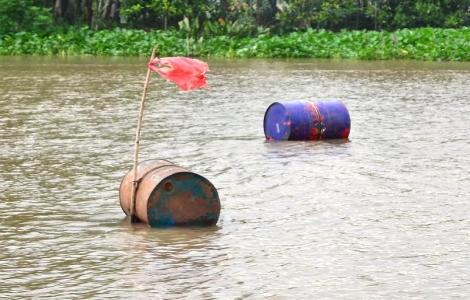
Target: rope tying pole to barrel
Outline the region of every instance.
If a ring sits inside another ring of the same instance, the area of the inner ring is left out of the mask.
[[[137,219],[135,215],[136,192],[138,184],[137,176],[138,154],[139,150],[140,134],[143,116],[144,104],[147,92],[149,80],[150,80],[151,71],[148,67],[148,70],[145,82],[141,100],[141,104],[138,118],[138,122],[136,131],[136,135],[134,151],[133,170],[133,176],[131,197],[130,214],[130,222],[133,223],[137,222]],[[153,49],[151,56],[151,61],[156,57],[156,53],[158,46],[157,44]]]

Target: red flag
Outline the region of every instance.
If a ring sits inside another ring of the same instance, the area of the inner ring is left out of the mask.
[[[205,74],[209,67],[208,64],[200,60],[183,57],[168,57],[166,58],[155,58],[149,62],[148,67],[152,70],[158,73],[168,80],[172,81],[180,88],[185,91],[196,89],[201,87],[208,88],[206,81]]]

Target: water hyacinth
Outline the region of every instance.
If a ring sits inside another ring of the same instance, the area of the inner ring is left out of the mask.
[[[75,55],[80,54],[126,56],[146,56],[153,45],[158,43],[161,56],[223,57],[244,58],[254,57],[265,58],[283,57],[361,59],[377,60],[396,59],[470,61],[470,28],[464,27],[459,29],[443,29],[435,28],[403,29],[392,32],[378,31],[347,31],[333,32],[325,30],[309,30],[305,32],[296,32],[283,36],[261,34],[254,38],[238,38],[221,35],[206,39],[187,38],[177,31],[150,31],[118,29],[97,32],[84,28],[45,37],[25,32],[20,32],[2,37],[0,41],[0,55],[19,55],[23,54],[46,55]]]

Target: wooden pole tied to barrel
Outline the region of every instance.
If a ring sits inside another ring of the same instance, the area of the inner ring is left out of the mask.
[[[133,168],[133,176],[131,197],[130,214],[130,222],[134,223],[138,221],[136,217],[135,210],[136,194],[137,188],[139,183],[137,179],[138,154],[139,150],[140,134],[142,124],[144,105],[147,92],[148,88],[148,84],[150,80],[151,71],[148,67],[148,69],[145,82],[141,100],[141,104],[138,119],[136,134],[134,151]],[[150,60],[153,60],[156,56],[156,52],[158,47],[158,43],[153,49]]]

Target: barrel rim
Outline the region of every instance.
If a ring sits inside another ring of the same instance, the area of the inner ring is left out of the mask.
[[[170,177],[174,175],[185,174],[189,174],[194,176],[199,177],[204,180],[208,183],[213,187],[218,200],[219,200],[220,203],[220,198],[217,190],[212,182],[204,176],[186,169],[184,168],[183,167],[184,171],[177,171],[173,173],[169,176],[165,178],[165,179]],[[156,189],[164,180],[161,180],[152,190],[150,194],[152,194]]]
[[[160,181],[154,186],[149,195],[149,198],[153,197],[155,192],[157,191],[157,188],[164,184],[165,179],[167,179],[175,175],[185,174],[189,174],[193,176],[197,177],[206,181],[209,186],[212,187],[212,192],[214,193],[212,198],[215,199],[218,204],[219,208],[217,212],[212,213],[214,216],[214,213],[216,217],[212,220],[214,225],[217,224],[217,223],[220,218],[222,207],[222,203],[217,189],[213,183],[208,179],[204,176],[199,174],[183,168],[185,170],[183,171],[177,171],[171,174],[170,176],[166,177]],[[175,223],[175,224],[171,226],[186,226],[182,223]],[[149,216],[149,208],[147,205],[147,216]],[[160,226],[155,226],[158,227],[167,227],[167,225],[162,225]],[[148,223],[151,227],[155,227],[151,225],[149,221]]]
[[[127,215],[127,213],[124,209],[123,205],[122,204],[121,192],[122,186],[126,177],[133,169],[133,166],[131,169],[126,172],[121,181],[119,190],[119,194],[118,194],[120,206],[122,211]],[[166,162],[168,162],[170,166],[171,165],[179,167],[179,166],[166,159],[147,159],[140,161],[137,165],[137,169],[140,164],[141,164],[148,161],[158,161],[158,160]],[[143,174],[142,174],[141,178],[145,177],[146,175],[154,169],[152,169],[147,172]],[[158,168],[166,166],[167,165],[163,165],[156,168],[158,169]]]
[[[269,111],[271,107],[278,104],[282,106],[288,114],[289,120],[291,119],[291,115],[289,110],[288,110],[284,104],[287,101],[281,102],[283,101],[276,101],[278,102],[274,102],[269,105],[265,112],[263,120],[263,126],[265,137],[266,139],[270,140],[272,140],[268,138],[266,127],[266,118]],[[291,129],[289,125],[288,132],[288,138],[290,135]]]
[[[267,135],[266,128],[266,118],[269,111],[271,107],[277,104],[281,105],[285,110],[288,116],[290,122],[291,120],[292,122],[292,117],[290,109],[286,106],[286,104],[297,103],[301,103],[305,105],[313,105],[313,102],[308,100],[292,100],[288,101],[277,101],[270,104],[266,110],[264,115],[263,122],[263,126],[265,137],[266,139],[270,140]],[[292,129],[291,126],[288,126],[287,136],[287,140],[290,140],[290,137]]]

